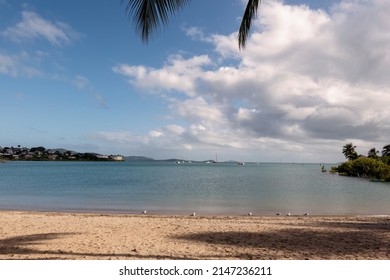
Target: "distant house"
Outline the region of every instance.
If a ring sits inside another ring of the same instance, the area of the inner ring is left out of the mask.
[[[124,161],[124,157],[120,155],[114,155],[116,156],[112,155],[111,154],[110,159],[111,159],[115,161]]]
[[[97,158],[102,159],[109,159],[109,156],[107,155],[97,155]]]
[[[57,160],[58,159],[58,155],[54,154],[49,154],[48,157],[49,160]]]

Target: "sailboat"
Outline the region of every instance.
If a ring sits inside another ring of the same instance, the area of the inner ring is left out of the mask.
[[[218,163],[218,158],[216,153],[215,160],[210,160],[206,161],[206,164],[213,164]]]

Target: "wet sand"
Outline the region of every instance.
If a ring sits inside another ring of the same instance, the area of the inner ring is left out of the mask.
[[[209,259],[275,259],[279,260],[288,259],[300,260],[309,259],[355,260],[359,259],[390,260],[390,216],[289,216],[234,216],[230,217],[218,216],[194,216],[132,215],[114,214],[56,213],[34,212],[0,211],[0,259],[69,259],[76,260],[89,259],[130,259],[147,260],[172,259],[176,260]]]

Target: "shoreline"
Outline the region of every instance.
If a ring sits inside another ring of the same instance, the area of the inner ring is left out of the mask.
[[[72,210],[64,210],[26,209],[4,209],[0,208],[0,214],[10,212],[8,213],[52,214],[67,214],[71,215],[76,214],[82,215],[125,216],[135,216],[146,217],[150,216],[155,217],[193,217],[194,212],[172,211],[164,211],[152,210],[145,213],[141,211],[101,210],[78,210],[80,209]],[[285,213],[263,214],[254,213],[238,214],[234,212],[219,213],[207,212],[195,212],[195,217],[216,218],[222,218],[226,217],[233,218],[253,217],[260,218],[289,218],[293,217],[298,218],[300,217],[305,218],[313,217],[322,218],[329,218],[336,217],[343,218],[374,217],[388,217],[390,220],[390,214],[363,214],[359,213],[353,214],[311,214],[307,213],[303,214],[296,214],[292,213],[289,215]]]
[[[368,259],[377,260],[390,260],[390,215],[322,216],[212,216],[205,215],[193,216],[185,215],[86,213],[23,211],[0,210],[0,259],[50,259],[93,260],[100,259],[157,260],[172,259],[176,260],[209,259],[274,259],[283,260],[287,259],[301,260],[308,259],[319,260],[323,259],[346,260]]]
[[[308,213],[289,213],[279,212],[267,213],[243,212],[239,213],[234,211],[230,212],[219,212],[205,211],[201,212],[195,211],[191,212],[191,211],[173,210],[169,211],[163,210],[122,210],[100,209],[55,209],[51,210],[43,209],[38,209],[0,208],[0,213],[5,212],[45,213],[70,214],[81,214],[114,215],[145,216],[185,217],[192,217],[194,212],[196,216],[207,217],[258,217],[273,217],[277,218],[280,217],[316,217],[390,217],[390,213],[388,214],[380,213],[382,214],[366,213],[365,214],[359,213],[337,214],[315,213],[314,214]]]

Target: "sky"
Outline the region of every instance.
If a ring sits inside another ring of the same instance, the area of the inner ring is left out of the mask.
[[[40,146],[106,154],[141,155],[157,159],[178,158],[196,160],[217,159],[269,162],[340,162],[345,160],[341,152],[343,145],[351,142],[357,146],[357,152],[366,155],[369,149],[374,147],[379,150],[390,142],[390,0],[308,0],[262,1],[245,49],[239,52],[237,41],[237,33],[246,2],[242,0],[194,0],[172,19],[169,25],[155,33],[147,45],[141,41],[119,0],[83,1],[21,0],[0,0],[0,146]]]

